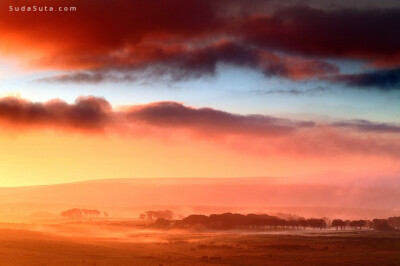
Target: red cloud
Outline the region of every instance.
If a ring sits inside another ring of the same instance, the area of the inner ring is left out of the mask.
[[[352,9],[326,10],[301,6],[296,6],[279,10],[270,15],[249,16],[241,25],[240,36],[253,43],[269,49],[274,49],[311,56],[316,56],[332,58],[342,58],[379,60],[389,59],[400,54],[400,40],[396,30],[400,25],[400,9],[385,9],[363,10]],[[400,63],[397,60],[394,64]]]
[[[286,119],[277,118],[260,115],[238,115],[208,108],[202,108],[198,109],[190,108],[174,102],[161,102],[144,106],[134,107],[127,112],[127,116],[130,121],[141,122],[162,127],[170,127],[189,128],[192,130],[210,133],[228,135],[232,134],[247,135],[274,136],[286,135],[293,132],[302,127],[314,127],[314,122],[297,122]]]
[[[68,104],[59,100],[54,100],[44,103],[35,103],[21,99],[10,97],[0,99],[0,120],[12,125],[12,126],[29,127],[45,126],[56,127],[67,127],[83,129],[101,130],[107,124],[111,122],[111,107],[107,101],[101,98],[89,97],[79,97],[74,104]]]
[[[47,0],[34,0],[27,2],[6,0],[0,3],[0,43],[0,49],[11,55],[27,57],[31,66],[78,71],[83,70],[88,72],[69,75],[57,80],[77,81],[130,80],[132,72],[148,68],[156,74],[168,74],[175,78],[196,77],[213,73],[217,64],[221,63],[258,69],[267,75],[273,75],[293,79],[303,79],[323,76],[337,73],[338,69],[335,65],[325,62],[325,58],[345,58],[369,60],[370,63],[397,65],[400,54],[400,40],[396,31],[400,24],[400,10],[395,8],[363,10],[354,8],[344,9],[334,9],[286,6],[282,9],[276,9],[267,1],[253,1],[251,5],[245,6],[242,1],[180,0],[159,0],[155,1],[123,0],[110,1],[102,0],[61,0],[56,2]],[[18,5],[33,6],[77,6],[77,12],[9,12],[9,7]]]
[[[68,104],[59,100],[55,100],[44,103],[35,103],[21,99],[9,97],[0,99],[0,126],[4,128],[17,128],[21,130],[27,128],[50,128],[64,130],[99,132],[118,132],[133,137],[142,129],[146,130],[151,138],[151,132],[160,132],[164,135],[185,135],[195,141],[199,138],[211,141],[217,144],[262,154],[277,153],[319,155],[356,154],[400,157],[400,138],[395,134],[400,129],[399,125],[379,124],[367,121],[352,120],[339,122],[329,125],[319,125],[311,121],[298,121],[262,115],[239,115],[208,108],[192,108],[173,102],[161,102],[138,106],[131,106],[119,111],[113,110],[105,99],[92,97],[79,97],[74,104]]]
[[[96,65],[107,65],[115,70],[118,69],[119,75],[111,73],[106,69],[102,67],[96,69],[88,72],[77,72],[70,74],[41,79],[44,81],[81,82],[92,82],[133,80],[138,77],[131,74],[132,71],[143,72],[147,70],[151,78],[155,78],[167,74],[174,80],[178,80],[205,75],[211,75],[215,74],[218,63],[222,63],[261,70],[267,76],[278,76],[298,80],[315,77],[324,76],[330,74],[336,74],[340,71],[335,65],[322,61],[291,56],[282,56],[255,48],[250,48],[238,43],[234,43],[226,41],[221,41],[202,47],[189,47],[186,45],[171,45],[167,46],[143,45],[139,45],[126,50],[123,57],[119,55],[111,56],[108,59],[100,58],[92,63]]]

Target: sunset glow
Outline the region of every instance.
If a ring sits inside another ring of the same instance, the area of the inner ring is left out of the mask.
[[[0,5],[0,266],[65,265],[300,265],[399,265],[400,254],[400,2],[390,0],[52,0],[1,0]]]
[[[364,8],[348,3],[334,9],[328,5],[252,2],[232,1],[229,5],[221,1],[166,1],[148,2],[119,0],[115,2],[62,0],[55,7],[51,1],[33,0],[29,4],[7,0],[0,3],[0,63],[0,105],[1,149],[0,186],[23,186],[116,178],[273,177],[284,183],[300,183],[309,182],[334,183],[338,181],[354,182],[363,178],[396,180],[400,167],[397,162],[400,156],[399,42],[394,24],[399,23],[399,7],[380,7],[370,3]],[[40,6],[67,8],[66,12],[35,10]]]

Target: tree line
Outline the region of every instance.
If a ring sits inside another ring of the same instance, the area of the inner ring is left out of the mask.
[[[98,218],[101,216],[101,212],[98,210],[92,209],[94,210],[89,209],[85,209],[73,208],[64,211],[60,214],[62,217],[72,219],[85,219]],[[103,212],[103,216],[106,218],[108,217],[108,213],[107,212]]]
[[[196,226],[202,226],[209,229],[218,230],[230,230],[234,229],[243,230],[266,230],[289,229],[305,229],[309,228],[316,229],[336,228],[338,230],[343,230],[347,228],[362,229],[387,230],[400,229],[400,217],[391,217],[387,219],[359,220],[347,220],[337,219],[331,220],[325,217],[323,218],[311,218],[307,219],[299,216],[297,219],[286,220],[278,217],[265,214],[248,214],[246,215],[234,213],[225,213],[223,214],[200,215],[196,214],[191,215],[179,220],[174,220],[161,217],[156,219],[153,225],[156,227],[165,228],[169,227],[182,228],[190,228]]]
[[[182,220],[183,216],[179,214],[174,214],[174,212],[170,210],[160,210],[154,211],[148,210],[150,211],[145,211],[145,212],[139,215],[139,220],[141,220],[145,221],[145,220],[149,221],[153,221],[158,219],[161,218],[168,220],[173,220],[175,217]]]

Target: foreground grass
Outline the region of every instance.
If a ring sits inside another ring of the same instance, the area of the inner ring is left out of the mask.
[[[384,233],[368,231],[358,232],[339,232],[333,231],[328,233],[310,232],[305,233],[259,234],[240,232],[225,232],[221,233],[176,231],[140,231],[135,233],[124,228],[107,228],[108,232],[119,231],[106,237],[105,231],[98,237],[93,235],[75,234],[68,235],[66,227],[62,236],[49,232],[37,232],[21,229],[2,229],[0,231],[0,265],[310,265],[400,265],[400,232]],[[121,238],[121,232],[126,232],[125,237]]]

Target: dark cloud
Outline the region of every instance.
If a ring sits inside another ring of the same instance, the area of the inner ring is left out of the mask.
[[[111,126],[119,127],[128,124],[134,125],[138,123],[159,127],[178,127],[198,131],[221,134],[266,135],[278,135],[292,133],[301,128],[307,128],[316,125],[311,121],[297,121],[260,115],[239,115],[208,108],[191,108],[175,102],[162,102],[139,106],[132,106],[122,111],[114,111],[105,99],[90,96],[78,98],[72,105],[59,100],[54,100],[44,103],[35,103],[22,99],[10,97],[0,99],[0,120],[12,126],[25,127],[64,127],[81,129],[102,130]]]
[[[288,89],[282,89],[262,90],[258,90],[254,91],[255,93],[263,95],[274,94],[280,94],[299,95],[310,95],[317,94],[323,92],[329,91],[329,88],[325,87],[318,86],[316,87],[305,89],[294,89],[296,88]]]
[[[390,61],[400,54],[400,37],[396,30],[400,27],[400,9],[373,9],[369,10],[345,9],[326,10],[304,6],[282,8],[271,15],[264,15],[250,16],[243,24],[239,32],[247,41],[268,48],[311,56],[319,56],[331,58],[345,58]]]
[[[131,62],[111,60],[109,64],[114,64],[112,68],[102,68],[90,71],[85,71],[44,78],[39,81],[52,82],[67,82],[90,83],[98,83],[104,81],[115,82],[122,81],[136,81],[142,79],[159,79],[163,77],[168,77],[174,81],[200,77],[214,75],[218,64],[225,64],[249,68],[260,71],[267,76],[276,76],[296,80],[319,77],[339,73],[338,67],[333,64],[323,61],[299,57],[279,55],[271,52],[237,43],[221,41],[203,47],[191,48],[186,48],[185,46],[163,47],[141,47],[140,49],[146,50],[147,55],[142,57],[139,62]]]
[[[354,74],[340,75],[334,76],[327,79],[333,82],[343,82],[351,86],[366,87],[374,87],[383,90],[400,90],[400,67],[395,69],[383,70],[377,70],[364,73]]]
[[[288,154],[301,154],[330,156],[340,154],[355,154],[400,157],[399,138],[400,126],[396,125],[359,120],[342,121],[330,124],[318,124],[312,121],[299,121],[263,115],[245,115],[235,114],[209,108],[193,108],[174,102],[160,102],[126,107],[120,110],[113,110],[105,99],[93,97],[81,97],[71,104],[58,100],[41,103],[36,103],[17,98],[0,98],[0,127],[3,131],[9,129],[15,129],[20,133],[25,129],[46,130],[50,129],[63,130],[67,132],[114,133],[122,134],[132,138],[139,136],[143,137],[143,132],[151,137],[160,134],[167,136],[189,136],[196,140],[200,138],[233,148],[267,155],[273,152]]]
[[[176,80],[213,75],[218,64],[226,64],[254,69],[262,72],[267,76],[275,76],[297,80],[319,78],[340,73],[338,67],[326,61],[327,58],[363,60],[373,66],[398,66],[400,62],[400,38],[397,30],[400,26],[400,8],[389,1],[379,4],[370,1],[364,7],[355,1],[302,1],[303,5],[298,7],[299,1],[253,0],[249,1],[237,0],[228,1],[216,0],[158,0],[154,1],[124,0],[109,1],[105,0],[59,0],[56,5],[77,6],[79,12],[68,12],[56,14],[28,12],[24,13],[8,12],[8,6],[18,4],[14,1],[7,0],[0,3],[0,49],[6,53],[30,59],[30,66],[70,71],[61,76],[46,78],[47,81],[75,82],[135,81],[139,78],[156,78],[164,75]],[[30,0],[29,5],[55,5],[53,0]]]
[[[314,127],[315,123],[311,121],[298,122],[289,120],[261,115],[238,115],[208,108],[202,108],[198,109],[187,107],[178,103],[172,102],[162,102],[131,109],[127,115],[131,121],[136,121],[143,122],[164,127],[180,127],[194,129],[204,131],[211,133],[236,134],[265,135],[280,135],[294,132],[300,128]]]
[[[175,102],[159,102],[143,105],[128,106],[121,110],[113,110],[109,103],[103,98],[89,96],[77,98],[75,102],[71,104],[58,100],[53,100],[43,103],[37,103],[14,97],[0,98],[0,120],[12,126],[29,127],[67,127],[81,129],[103,130],[104,128],[128,124],[134,125],[139,124],[169,128],[184,128],[196,131],[217,134],[229,134],[268,136],[276,136],[294,133],[301,129],[314,128],[318,124],[312,121],[299,121],[257,114],[243,115],[226,112],[210,108],[194,108]],[[333,128],[347,128],[353,131],[379,133],[400,133],[400,125],[387,123],[381,123],[364,120],[347,120],[328,124]]]
[[[354,129],[365,132],[389,133],[400,133],[400,125],[387,123],[381,123],[373,122],[366,120],[350,120],[348,121],[343,121],[332,123],[332,126],[342,128],[347,128]]]
[[[102,71],[84,71],[80,72],[75,72],[68,74],[64,74],[37,79],[36,82],[46,82],[51,83],[55,82],[68,83],[91,83],[112,82],[132,82],[137,80],[136,75],[130,74],[123,74],[125,75],[117,74],[113,74],[108,72]]]
[[[96,130],[103,129],[104,125],[110,122],[111,116],[110,118],[111,107],[107,101],[101,98],[89,97],[79,97],[74,104],[68,104],[59,100],[55,100],[44,103],[35,103],[21,99],[12,97],[0,98],[0,120],[7,122],[12,125],[25,127],[33,126],[70,127],[74,128]]]

